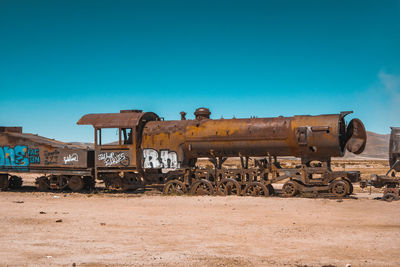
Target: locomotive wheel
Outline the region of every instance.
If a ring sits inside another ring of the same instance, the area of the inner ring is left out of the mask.
[[[272,185],[270,183],[269,185],[268,183],[267,188],[269,192],[269,195],[275,195],[275,191]]]
[[[5,190],[7,189],[9,185],[8,174],[0,174],[0,188],[1,190]]]
[[[282,188],[282,195],[285,197],[291,197],[295,196],[298,192],[297,184],[292,181],[289,181],[285,183]]]
[[[93,190],[95,186],[95,182],[93,178],[94,177],[88,176],[84,176],[83,178],[84,186],[85,188],[91,190],[92,188]]]
[[[212,184],[208,180],[202,179],[193,184],[191,188],[190,193],[194,195],[213,195],[214,193],[214,188]]]
[[[269,196],[269,191],[267,187],[263,184],[259,182],[251,182],[250,184],[246,185],[246,187],[244,189],[244,195],[247,196]]]
[[[47,177],[43,176],[36,179],[36,181],[37,187],[39,191],[48,191],[50,187],[49,183],[50,183],[49,179]]]
[[[11,176],[9,179],[9,185],[8,185],[10,189],[17,189],[21,187],[23,182],[21,177],[17,176]]]
[[[331,191],[335,196],[339,197],[343,197],[348,194],[348,193],[350,189],[349,184],[345,182],[340,180],[335,180],[331,185]]]
[[[85,185],[83,180],[80,176],[76,176],[76,175],[70,178],[68,182],[68,185],[71,190],[75,192],[79,191],[83,189]]]
[[[169,180],[164,186],[163,193],[166,195],[182,195],[186,193],[187,193],[187,189],[186,185],[182,182],[178,180]]]
[[[112,181],[111,188],[115,189],[119,189],[121,188],[122,190],[122,178],[118,176],[116,177],[114,177]]]
[[[49,178],[49,184],[51,189],[63,190],[67,188],[68,186],[68,177],[64,175],[51,175]]]
[[[395,195],[392,193],[387,193],[383,195],[382,200],[389,202],[393,201],[395,199]]]
[[[219,183],[217,186],[217,192],[222,195],[240,195],[241,193],[241,187],[239,183],[235,180],[234,179],[226,178],[219,182]]]
[[[347,184],[348,188],[348,195],[351,195],[353,192],[353,186],[351,182],[345,179],[342,181],[345,182]]]

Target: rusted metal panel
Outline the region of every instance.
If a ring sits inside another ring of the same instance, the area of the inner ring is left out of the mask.
[[[397,172],[400,172],[400,163],[395,163],[400,161],[400,127],[391,127],[391,132],[389,144],[389,161],[391,169],[393,169]]]
[[[292,156],[299,157],[305,160],[326,160],[332,157],[339,157],[344,155],[346,145],[351,141],[353,145],[347,147],[349,151],[360,153],[364,149],[366,141],[366,133],[361,121],[357,120],[357,128],[352,124],[353,129],[346,128],[344,117],[347,113],[313,116],[303,116],[268,118],[230,119],[211,120],[203,116],[199,119],[193,120],[169,121],[156,121],[147,123],[144,127],[141,146],[143,153],[143,168],[178,168],[188,166],[198,157],[234,157],[243,156],[264,157],[268,155],[275,156]]]
[[[149,121],[159,121],[160,119],[155,113],[149,112],[143,112],[140,110],[121,110],[120,113],[92,114],[87,114],[80,119],[77,124],[93,125],[95,132],[95,179],[104,176],[102,173],[106,173],[113,172],[117,173],[121,171],[137,171],[142,172],[142,152],[140,148],[140,144],[142,139],[142,131],[145,124]],[[119,128],[119,140],[117,144],[103,144],[98,141],[101,139],[101,128]],[[121,134],[121,131],[127,129],[131,129],[128,139],[128,142],[121,142],[123,136],[125,141],[126,137]]]
[[[60,169],[69,170],[86,169],[93,166],[93,152],[89,149],[82,146],[72,145],[58,141],[31,134],[11,132],[0,133],[0,171],[3,172],[40,170],[44,172],[51,169]]]
[[[125,111],[121,111],[121,113],[112,113],[92,114],[88,114],[83,116],[77,123],[79,125],[92,125],[96,128],[130,128],[138,126],[142,120],[148,121],[146,120],[152,119],[150,120],[158,119],[158,117],[155,113],[149,112],[144,113],[140,112],[132,111],[129,112]]]
[[[9,132],[22,133],[22,127],[8,127],[0,126],[0,132]]]
[[[131,156],[130,151],[122,150],[114,149],[116,150],[102,150],[97,153],[97,156],[95,160],[96,166],[97,167],[101,167],[120,168],[129,167],[131,164]],[[135,163],[132,164],[135,165]]]
[[[76,123],[80,125],[92,125],[95,129],[95,157],[96,169],[95,176],[97,177],[99,172],[104,172],[106,168],[114,169],[116,173],[120,169],[135,169],[141,171],[142,165],[142,153],[140,149],[140,145],[142,136],[142,131],[145,124],[149,121],[157,121],[161,119],[153,112],[143,112],[140,110],[121,110],[120,113],[88,114],[84,116]],[[118,129],[128,128],[132,130],[129,144],[123,144],[121,141],[121,130],[120,131],[118,144],[108,145],[110,144],[98,144],[99,137],[97,134],[97,130],[101,130],[103,128],[120,128]]]
[[[351,152],[355,154],[359,154],[363,152],[365,148],[366,144],[367,135],[363,124],[359,119],[354,119],[352,120],[351,120],[348,127],[347,128],[347,134],[346,132],[347,138],[346,149]]]

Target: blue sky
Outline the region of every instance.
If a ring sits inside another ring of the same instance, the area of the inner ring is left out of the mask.
[[[306,114],[316,115],[350,110],[365,123],[367,130],[383,133],[391,132],[389,126],[400,126],[400,1],[159,1],[72,1],[34,1],[0,0],[0,125],[20,125],[26,131],[66,141],[92,141],[92,127],[75,125],[81,116],[88,113],[117,112],[122,109],[141,109],[154,112],[166,119],[178,119],[180,110],[187,111],[190,119],[196,107],[205,106],[211,109],[213,118],[248,117],[254,115],[259,117],[286,116]]]

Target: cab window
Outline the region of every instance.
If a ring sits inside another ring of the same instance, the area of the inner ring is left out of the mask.
[[[121,131],[122,135],[121,133],[122,140],[121,140],[122,142],[120,143],[125,144],[133,144],[132,129],[130,128],[122,128]]]
[[[132,137],[133,132],[131,128],[98,128],[96,131],[97,138],[95,139],[97,140],[96,144],[98,145],[105,146],[126,145],[133,144],[133,135]]]

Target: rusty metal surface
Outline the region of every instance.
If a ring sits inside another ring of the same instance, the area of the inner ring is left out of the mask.
[[[8,127],[0,126],[0,132],[9,132],[22,133],[22,127]]]
[[[123,110],[119,113],[111,113],[89,114],[85,115],[76,123],[79,125],[92,125],[96,128],[130,128],[138,126],[142,120],[155,120],[159,118],[155,113],[149,112],[142,113],[137,110],[125,111]]]
[[[350,152],[354,153],[355,154],[360,154],[364,151],[366,144],[367,136],[365,128],[362,122],[358,119],[354,119],[350,121],[350,122],[346,132],[347,138],[346,149]]]
[[[194,113],[196,120],[209,119],[211,114],[210,110],[207,108],[201,107],[203,108],[198,108]]]
[[[26,133],[8,132],[0,132],[0,172],[45,172],[50,170],[64,172],[68,170],[83,171],[93,166],[93,152],[90,150],[77,145],[73,145],[50,139],[36,135]]]
[[[342,113],[333,115],[305,116],[266,118],[234,119],[223,119],[215,120],[203,118],[199,120],[159,121],[148,122],[144,128],[141,146],[144,160],[144,168],[176,168],[188,166],[195,159],[201,157],[234,157],[243,156],[264,157],[268,155],[277,156],[293,156],[302,158],[309,161],[314,160],[323,160],[343,156],[346,145],[348,150],[359,153],[363,151],[366,141],[366,133],[361,121],[357,120],[357,127],[352,123],[350,128],[346,128]]]
[[[389,161],[391,169],[393,169],[398,172],[400,172],[400,134],[400,127],[391,127],[391,132],[389,144]],[[399,162],[399,163],[397,163],[395,162]]]
[[[104,179],[108,181],[111,173],[116,173],[121,171],[134,172],[142,172],[142,153],[140,149],[140,145],[142,138],[142,133],[144,125],[149,121],[159,121],[160,119],[154,112],[143,112],[140,110],[121,110],[120,113],[94,114],[89,114],[85,115],[79,120],[77,124],[82,125],[92,125],[95,130],[95,157],[95,170],[94,175],[95,179]],[[119,141],[115,144],[103,144],[98,140],[101,140],[101,128],[119,128]],[[128,183],[124,178],[121,182],[114,182],[121,179],[120,177],[114,177],[115,181],[111,181],[110,184],[117,184],[122,185],[135,188],[136,184]],[[126,136],[122,133],[122,129],[131,129],[131,133]],[[123,141],[122,138],[129,138]]]

